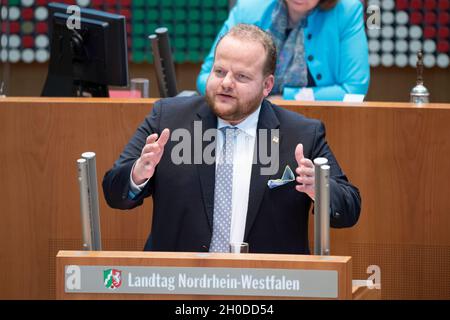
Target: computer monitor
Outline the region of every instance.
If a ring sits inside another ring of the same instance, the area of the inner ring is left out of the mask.
[[[79,27],[69,27],[69,18],[73,21],[72,12],[67,4],[57,3],[49,3],[50,58],[48,76],[41,96],[79,96],[108,97],[108,85],[117,86],[129,86],[126,28],[125,16],[80,7]]]

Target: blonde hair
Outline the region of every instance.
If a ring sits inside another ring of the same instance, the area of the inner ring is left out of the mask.
[[[252,41],[260,43],[264,48],[266,52],[266,60],[264,66],[263,72],[264,76],[271,75],[275,73],[277,54],[276,47],[270,34],[266,32],[260,28],[254,25],[246,24],[241,23],[234,26],[225,34],[221,37],[216,46],[217,47],[220,42],[224,37],[229,36],[242,40]]]

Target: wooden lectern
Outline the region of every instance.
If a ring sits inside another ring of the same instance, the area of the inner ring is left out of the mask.
[[[59,251],[56,258],[56,299],[183,299],[187,300],[226,299],[378,299],[381,291],[365,286],[352,286],[352,257],[342,256],[321,256],[262,254],[186,253],[173,252]]]

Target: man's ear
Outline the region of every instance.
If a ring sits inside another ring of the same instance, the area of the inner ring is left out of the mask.
[[[263,83],[263,93],[264,97],[267,97],[270,93],[274,85],[274,76],[272,75],[270,75],[266,77]]]

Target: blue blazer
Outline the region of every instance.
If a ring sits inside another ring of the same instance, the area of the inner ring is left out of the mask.
[[[333,9],[326,11],[316,8],[309,14],[307,26],[304,30],[305,52],[305,58],[309,70],[316,84],[313,89],[316,100],[342,100],[346,93],[359,94],[366,94],[369,86],[370,71],[368,57],[368,48],[367,39],[364,28],[364,17],[362,3],[358,0],[339,0]],[[272,12],[278,0],[239,0],[231,11],[202,66],[197,81],[197,88],[201,94],[205,94],[206,82],[213,65],[215,47],[219,38],[235,25],[239,23],[255,24],[264,30],[270,29],[272,21]]]
[[[211,241],[213,218],[215,175],[215,164],[174,164],[171,160],[171,153],[178,141],[168,141],[154,175],[137,197],[130,199],[128,192],[130,188],[130,173],[133,165],[140,155],[148,135],[155,132],[160,134],[165,127],[172,131],[178,128],[184,128],[194,136],[194,121],[201,121],[203,134],[206,130],[217,127],[217,117],[213,114],[204,97],[197,96],[162,99],[155,103],[152,111],[142,123],[112,168],[104,175],[103,188],[106,201],[112,208],[129,209],[141,205],[146,197],[153,196],[153,213],[152,230],[145,249],[157,251],[176,251],[207,252]],[[306,194],[296,191],[294,181],[272,189],[267,186],[268,180],[280,178],[287,164],[293,171],[297,166],[294,153],[297,143],[303,143],[305,158],[326,157],[330,162],[331,227],[349,227],[357,222],[360,211],[360,197],[358,189],[349,183],[326,142],[324,126],[320,121],[306,118],[298,114],[272,104],[265,99],[262,104],[257,126],[258,129],[279,129],[279,170],[272,176],[260,174],[261,167],[265,167],[258,161],[252,167],[244,241],[249,243],[249,252],[308,254],[308,222],[311,200]],[[266,142],[270,145],[272,137],[268,133]],[[212,142],[203,140],[203,149]],[[194,148],[194,141],[189,144]]]

